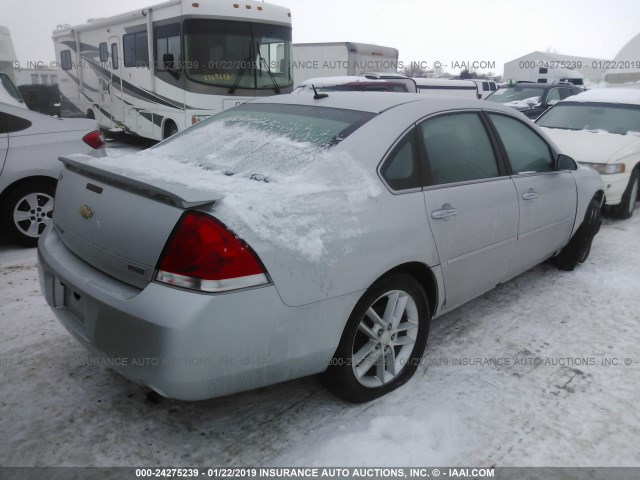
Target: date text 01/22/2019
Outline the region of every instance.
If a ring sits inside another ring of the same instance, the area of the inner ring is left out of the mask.
[[[343,479],[360,478],[376,479],[381,478],[433,478],[443,476],[450,477],[495,478],[495,468],[417,468],[401,467],[397,468],[369,467],[330,468],[306,467],[289,468],[285,467],[253,468],[233,468],[211,467],[209,468],[135,468],[135,474],[137,478],[143,477],[154,478],[160,477],[221,478],[240,478],[244,479],[265,478],[295,478],[299,479],[314,478],[339,478]]]
[[[602,70],[616,69],[621,70],[636,70],[640,69],[640,60],[633,61],[629,60],[622,60],[618,61],[614,60],[594,60],[589,63],[585,63],[578,60],[574,61],[570,60],[564,61],[520,61],[518,64],[519,68],[524,70],[537,69],[567,69],[571,70],[587,68]]]

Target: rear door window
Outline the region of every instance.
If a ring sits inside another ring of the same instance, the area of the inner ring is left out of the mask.
[[[28,128],[33,124],[30,121],[21,117],[2,112],[0,112],[0,133],[12,133],[19,132]]]

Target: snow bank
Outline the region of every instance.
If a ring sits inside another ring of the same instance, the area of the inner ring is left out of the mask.
[[[325,132],[310,128],[302,133],[303,141],[291,139],[284,135],[274,135],[262,131],[269,128],[282,130],[283,125],[259,125],[263,130],[252,128],[243,118],[243,126],[234,125],[232,119],[192,130],[156,147],[137,154],[117,158],[87,159],[89,164],[149,183],[160,180],[224,194],[225,198],[215,206],[216,215],[242,237],[255,237],[301,255],[317,263],[325,252],[327,242],[357,235],[360,231],[356,214],[364,209],[367,202],[381,192],[378,179],[347,154],[331,148],[320,148]],[[300,128],[291,128],[291,132],[300,137]]]

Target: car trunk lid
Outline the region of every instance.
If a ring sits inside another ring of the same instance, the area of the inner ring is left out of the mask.
[[[74,254],[101,271],[133,286],[143,288],[151,281],[159,258],[174,227],[185,210],[212,204],[222,199],[223,195],[162,181],[144,182],[102,169],[85,163],[82,156],[60,157],[64,165],[56,194],[56,203],[53,220],[56,228],[65,244]]]

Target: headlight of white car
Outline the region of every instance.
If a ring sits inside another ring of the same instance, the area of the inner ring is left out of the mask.
[[[607,164],[585,163],[580,162],[580,164],[591,168],[595,170],[601,174],[617,174],[625,172],[625,164]]]

